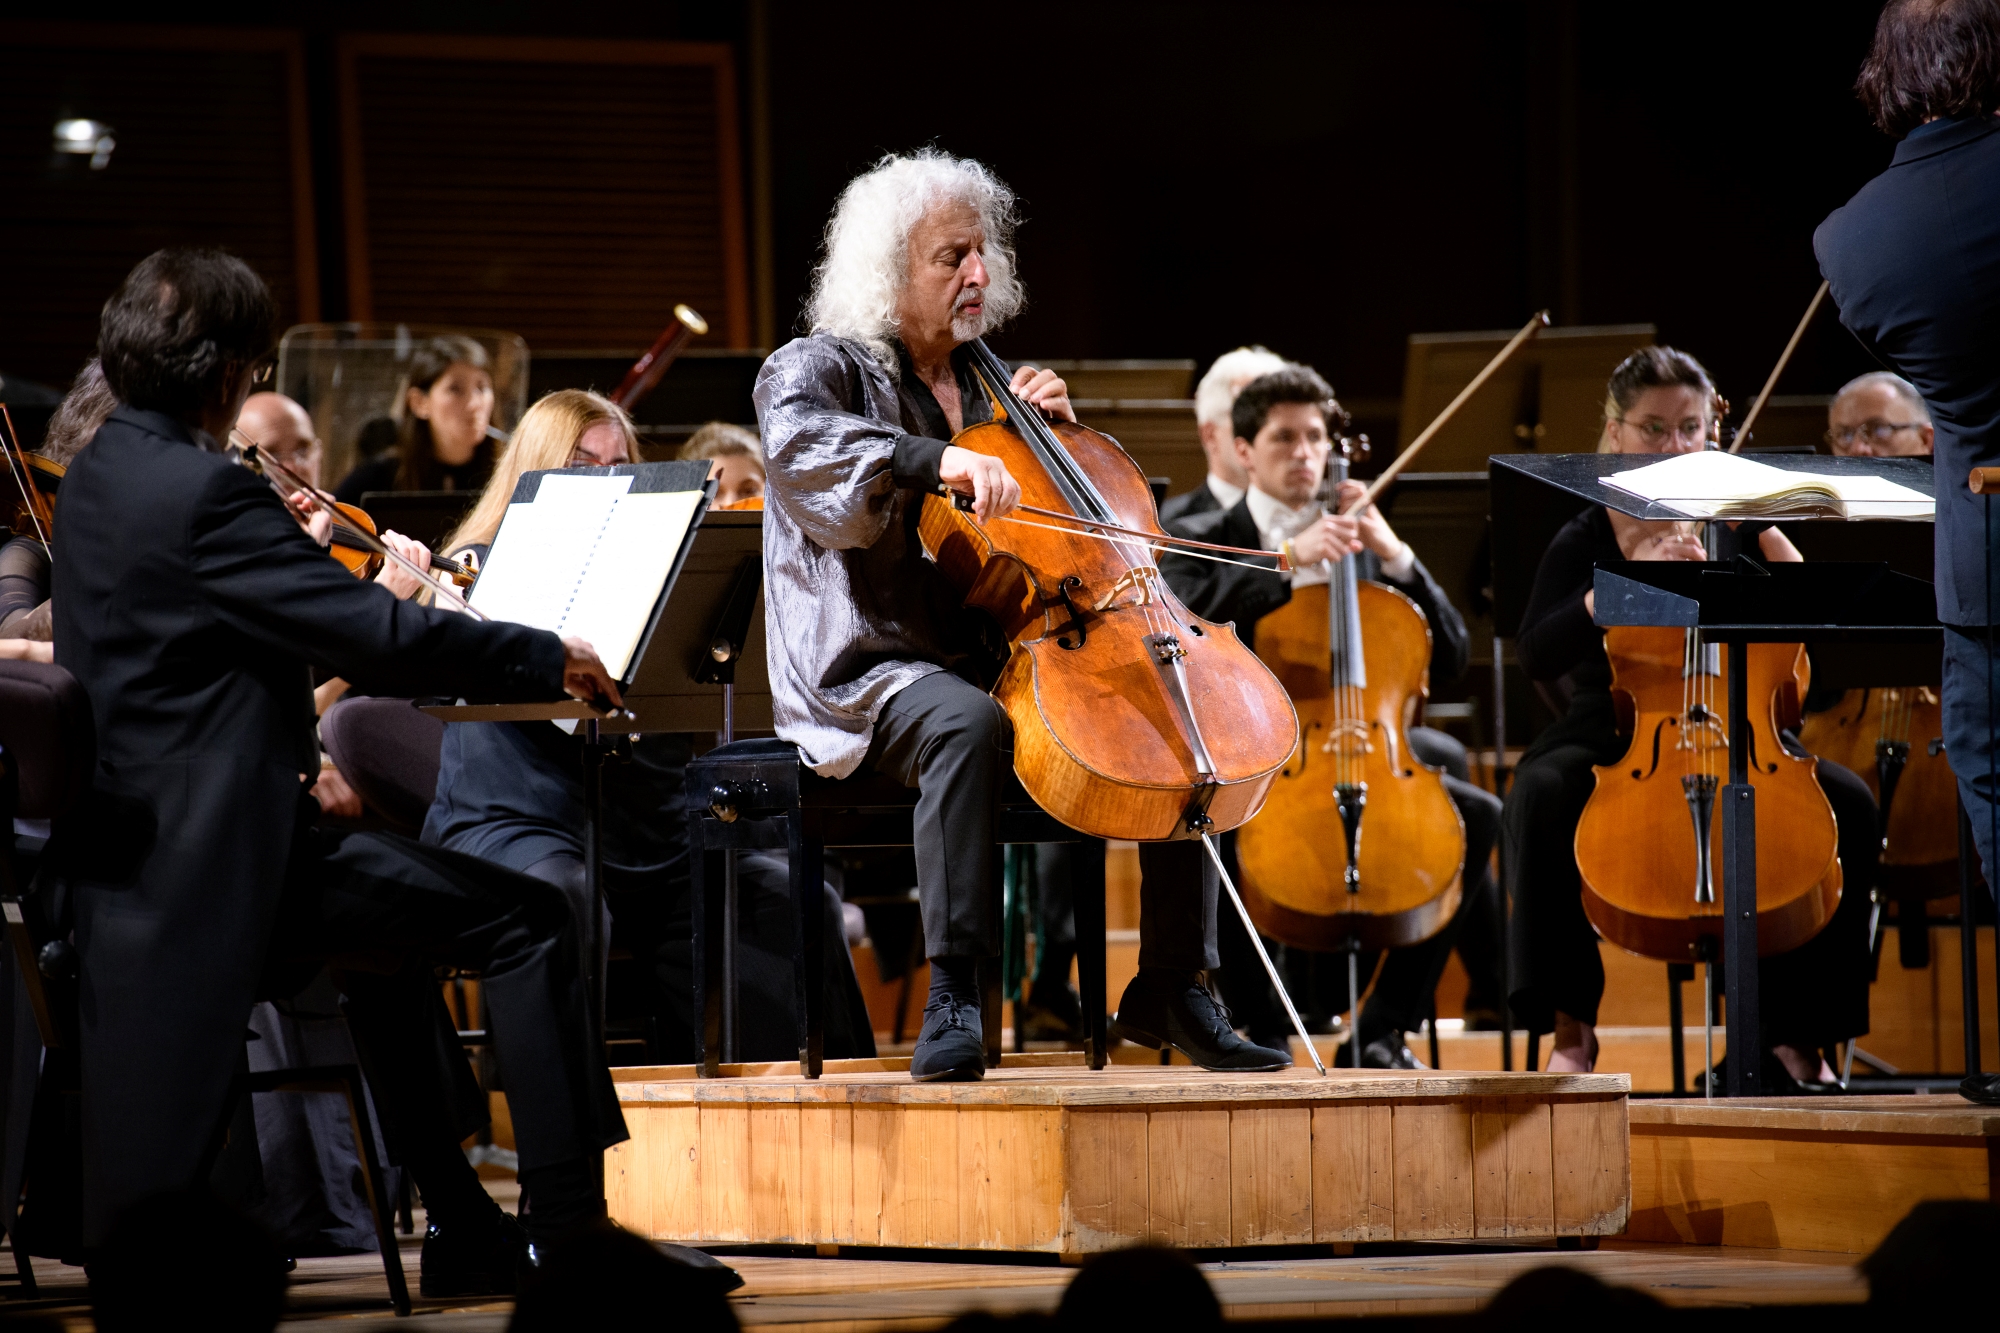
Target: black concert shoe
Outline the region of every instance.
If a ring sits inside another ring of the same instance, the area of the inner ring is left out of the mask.
[[[985,1069],[985,1051],[979,1007],[946,994],[933,997],[926,1007],[911,1062],[911,1075],[916,1082],[982,1080]]]
[[[718,1292],[725,1293],[744,1286],[745,1281],[739,1272],[704,1251],[690,1247],[662,1242],[654,1242],[654,1247],[669,1258],[697,1271],[701,1276],[713,1283]]]
[[[1202,980],[1200,974],[1156,969],[1142,969],[1126,989],[1111,1024],[1112,1036],[1155,1050],[1168,1044],[1205,1069],[1228,1072],[1267,1072],[1290,1068],[1294,1062],[1288,1052],[1253,1044],[1235,1033],[1228,1011]]]
[[[536,1257],[526,1231],[516,1217],[496,1209],[486,1218],[447,1227],[433,1221],[427,1228],[421,1254],[420,1294],[425,1297],[457,1297],[514,1294],[522,1273],[535,1267]]]
[[[1026,1041],[1082,1042],[1084,1036],[1080,998],[1067,982],[1036,985],[1017,1007],[1016,1022],[1022,1026]]]
[[[1364,1045],[1362,1049],[1362,1066],[1366,1068],[1414,1071],[1428,1069],[1406,1043],[1402,1033],[1392,1032]]]
[[[1970,1075],[1962,1081],[1959,1092],[1962,1097],[1977,1103],[1991,1105],[2000,1105],[2000,1074]]]

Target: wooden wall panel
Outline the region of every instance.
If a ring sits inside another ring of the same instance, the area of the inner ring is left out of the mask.
[[[0,47],[7,55],[0,94],[0,277],[7,317],[0,321],[0,371],[64,386],[93,351],[101,305],[132,266],[155,249],[172,245],[220,246],[247,260],[274,290],[283,323],[320,318],[304,74],[298,35],[286,32],[82,24],[0,23]],[[54,123],[66,117],[94,118],[113,127],[116,146],[105,169],[91,170],[87,159],[52,152]]]
[[[537,349],[648,346],[683,301],[710,319],[715,344],[749,345],[750,329],[732,52],[718,44],[376,35],[343,37],[339,61],[350,308],[353,317],[464,324],[516,330]]]

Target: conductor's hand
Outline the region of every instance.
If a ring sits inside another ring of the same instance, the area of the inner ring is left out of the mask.
[[[1066,383],[1052,370],[1023,366],[1014,372],[1010,384],[1012,391],[1025,402],[1039,409],[1046,417],[1075,422],[1076,416],[1068,395]]]
[[[973,512],[982,523],[1009,513],[1019,504],[1021,488],[1000,459],[956,446],[947,446],[940,459],[939,474],[941,482],[956,491],[974,496]]]
[[[561,641],[565,652],[564,673],[564,688],[568,694],[601,709],[623,705],[618,687],[591,644],[581,638],[565,637]]]
[[[1338,562],[1351,553],[1359,552],[1363,547],[1358,520],[1350,516],[1324,515],[1291,539],[1298,566],[1305,567],[1328,561]]]
[[[424,586],[402,566],[386,561],[374,581],[388,590],[399,599],[407,599]],[[379,534],[384,544],[420,569],[428,570],[431,553],[423,544],[391,530],[385,530]]]

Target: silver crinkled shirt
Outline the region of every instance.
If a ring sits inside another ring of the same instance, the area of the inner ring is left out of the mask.
[[[907,374],[899,382],[863,344],[821,332],[786,344],[762,365],[753,394],[767,465],[764,549],[767,657],[777,735],[800,746],[804,762],[824,776],[847,777],[863,762],[882,706],[901,688],[956,661],[951,630],[961,599],[921,550],[916,530],[924,483],[934,484],[944,422],[933,398]],[[990,418],[990,407],[957,358],[967,425]]]

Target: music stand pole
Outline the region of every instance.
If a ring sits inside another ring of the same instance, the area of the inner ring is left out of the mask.
[[[738,947],[740,922],[739,901],[738,853],[734,848],[723,850],[724,906],[722,961],[722,1035],[723,1061],[734,1064],[740,1060],[739,1039]],[[723,721],[718,743],[725,745],[734,740],[734,687],[732,671],[722,685]]]

